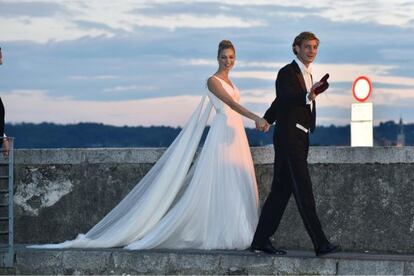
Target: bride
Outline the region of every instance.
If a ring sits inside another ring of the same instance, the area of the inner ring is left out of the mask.
[[[130,250],[160,248],[225,249],[246,249],[251,243],[258,219],[258,192],[251,154],[240,114],[255,121],[257,128],[264,130],[268,128],[267,122],[239,104],[239,90],[230,80],[228,75],[235,62],[235,48],[229,40],[222,40],[218,47],[218,71],[207,80],[209,102],[204,96],[182,131],[154,166],[123,200],[86,234],[79,234],[76,239],[57,244],[33,245],[32,248],[63,248],[74,247],[85,248],[108,247],[123,247]],[[197,159],[192,161],[213,106],[216,112],[203,147]]]

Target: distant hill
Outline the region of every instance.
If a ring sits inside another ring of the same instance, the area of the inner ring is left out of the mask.
[[[169,145],[182,129],[162,126],[144,127],[140,126],[136,127],[118,127],[96,123],[84,123],[64,125],[49,123],[42,123],[38,124],[28,123],[22,123],[18,124],[6,124],[6,135],[15,137],[15,148],[83,148],[106,147],[165,147]],[[345,146],[350,145],[350,126],[336,126],[332,125],[327,127],[322,126],[318,126],[311,138],[311,145],[330,146]],[[378,124],[374,129],[374,137],[376,145],[395,145],[399,129],[399,125],[392,121]],[[260,146],[272,144],[272,137],[273,129],[267,133],[263,133],[250,128],[246,128],[246,132],[251,146]],[[414,145],[414,124],[408,124],[404,126],[406,138],[406,145]],[[208,128],[206,128],[204,135],[206,135]]]

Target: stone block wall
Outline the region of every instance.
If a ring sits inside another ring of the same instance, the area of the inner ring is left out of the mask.
[[[145,174],[162,154],[165,149],[132,148],[108,149],[61,149],[39,150],[15,150],[15,243],[45,243],[58,242],[74,238],[77,233],[85,233],[122,199],[128,192]],[[414,147],[390,147],[357,148],[343,147],[311,147],[308,161],[316,199],[318,213],[325,231],[332,241],[340,243],[345,250],[361,251],[414,253]],[[275,245],[291,249],[312,249],[312,245],[307,235],[293,199],[292,198],[285,213],[280,227],[273,238]],[[273,170],[273,147],[259,147],[252,149],[259,189],[261,204],[269,191]]]

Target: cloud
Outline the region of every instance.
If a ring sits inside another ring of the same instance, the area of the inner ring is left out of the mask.
[[[392,71],[399,67],[395,65],[367,64],[349,64],[343,63],[339,64],[325,63],[317,63],[314,65],[313,74],[316,81],[318,77],[322,76],[327,72],[331,73],[329,81],[332,83],[341,82],[352,82],[359,76],[364,75],[369,77],[374,83],[383,84],[388,84],[402,86],[414,86],[414,78],[410,77],[404,77],[392,75]],[[273,81],[276,79],[277,71],[287,64],[279,62],[257,62],[240,60],[236,62],[234,71],[231,74],[232,77],[238,79],[253,79]],[[191,59],[186,61],[181,61],[182,64],[197,66],[216,66],[217,61],[210,59]],[[258,69],[273,69],[271,70],[257,70]],[[256,70],[247,70],[251,68],[256,69]]]
[[[127,92],[131,91],[138,92],[142,90],[151,91],[158,89],[158,87],[154,86],[144,86],[131,85],[127,86],[118,86],[107,88],[106,88],[102,91],[112,93]]]
[[[72,80],[111,80],[120,78],[118,76],[110,75],[103,75],[87,76],[75,75],[73,76],[69,76],[68,78]]]
[[[253,7],[264,7],[263,13],[277,11],[279,6],[284,8],[280,14],[287,16],[304,18],[310,15],[322,17],[326,18],[332,21],[343,22],[372,22],[381,25],[385,25],[405,27],[412,27],[412,22],[414,18],[414,4],[405,0],[401,0],[389,1],[385,0],[372,2],[371,0],[350,0],[346,1],[328,0],[323,0],[315,1],[311,3],[307,0],[298,0],[294,1],[286,0],[258,0],[254,1],[246,0],[205,0],[197,1],[197,0],[192,3],[211,3],[217,5],[223,5],[234,6],[234,10]],[[185,0],[175,1],[175,3],[189,3]],[[158,3],[167,3],[171,1],[154,1]],[[298,12],[297,8],[301,9]]]
[[[57,3],[51,2],[23,2],[19,4],[5,2],[9,11],[8,16],[0,19],[1,30],[0,35],[3,41],[13,41],[26,40],[41,43],[47,43],[51,41],[59,41],[74,40],[85,37],[112,37],[117,34],[128,33],[134,34],[140,27],[162,28],[173,30],[177,28],[209,28],[248,28],[261,26],[265,23],[258,19],[253,20],[226,14],[206,14],[197,16],[190,13],[177,13],[161,15],[157,14],[149,15],[142,11],[148,5],[132,1],[112,2],[102,1],[89,1],[85,2],[75,1],[58,1]],[[32,12],[29,7],[48,8],[40,15],[36,12]],[[15,11],[13,17],[11,11]]]
[[[50,2],[40,2],[32,1],[34,2],[24,1],[17,2],[15,1],[0,1],[1,8],[0,11],[0,16],[5,17],[32,16],[30,17],[47,17],[62,13],[65,14],[66,12],[64,6],[58,3]]]
[[[109,37],[113,36],[113,34],[103,29],[92,28],[86,29],[79,29],[76,24],[63,18],[51,17],[52,18],[40,17],[18,17],[16,18],[0,18],[0,26],[3,26],[0,30],[0,35],[3,41],[31,41],[39,43],[46,43],[52,41],[65,41],[78,39],[84,37],[98,37],[102,36]]]
[[[239,68],[263,68],[280,69],[283,65],[284,67],[285,63],[277,62],[259,62],[255,61],[237,60],[236,63],[236,67]],[[181,64],[185,65],[204,66],[217,66],[217,60],[215,59],[188,59],[190,60],[180,59],[182,60],[178,60]]]
[[[273,80],[273,82],[276,78],[276,72],[274,71],[262,71],[256,70],[258,71],[249,70],[251,71],[236,71],[232,73],[232,77],[236,79],[240,79],[245,78],[250,79],[269,80]]]
[[[53,122],[63,124],[83,122],[101,122],[107,124],[119,126],[127,125],[132,126],[144,125],[142,126],[158,125],[183,126],[201,99],[201,96],[184,96],[157,98],[140,100],[116,101],[77,101],[67,97],[52,97],[48,95],[47,91],[37,90],[15,90],[7,93],[3,93],[2,99],[6,108],[6,120],[11,123],[28,121],[36,123],[47,122]]]
[[[202,28],[206,29],[219,28],[244,28],[259,27],[265,24],[260,20],[250,20],[239,18],[235,16],[224,15],[202,16],[197,16],[186,14],[176,14],[178,15],[162,16],[154,17],[141,15],[137,19],[136,26],[155,27],[171,29],[173,30],[177,28]]]
[[[180,97],[196,97],[206,92],[205,81],[217,68],[216,54],[218,41],[229,38],[236,45],[238,61],[230,76],[240,89],[242,102],[258,113],[262,113],[274,98],[274,82],[278,70],[293,59],[291,48],[292,39],[305,27],[315,32],[321,39],[320,49],[314,69],[314,78],[319,79],[326,71],[331,74],[329,92],[318,97],[318,108],[333,111],[346,108],[353,102],[351,92],[352,82],[358,75],[366,75],[375,83],[372,99],[376,105],[391,105],[380,115],[394,117],[399,108],[404,108],[412,102],[414,60],[411,55],[413,22],[412,3],[401,1],[379,1],[357,0],[345,1],[321,0],[309,5],[309,1],[267,0],[211,0],[193,1],[185,0],[165,1],[161,0],[85,1],[44,0],[0,1],[0,34],[2,47],[5,58],[0,70],[1,89],[16,96],[17,91],[38,91],[27,96],[48,111],[47,104],[60,106],[60,102],[85,108],[75,120],[101,120],[116,121],[110,116],[97,112],[95,118],[90,111],[99,108],[122,109],[116,103],[127,106],[134,101],[139,108],[145,100],[148,108],[158,110],[158,101],[168,105],[161,99],[171,99],[175,110],[171,109],[171,114],[183,112],[178,104]],[[21,106],[21,113],[8,114],[21,121],[29,121],[37,117],[36,112],[28,114],[25,110],[33,110],[32,104],[25,100],[12,102]],[[326,114],[322,112],[317,120],[331,123],[340,122],[345,113]],[[54,113],[50,120],[60,120],[59,113]],[[168,118],[175,126],[183,116],[174,122],[174,115]],[[159,121],[147,118],[155,124],[165,123],[164,118]],[[122,117],[128,118],[127,112],[121,112]],[[70,118],[69,109],[63,117]],[[407,119],[414,120],[408,111]],[[7,110],[13,110],[14,106],[8,105]],[[88,103],[93,109],[86,111]]]
[[[349,90],[351,90],[352,82],[358,77],[362,75],[367,76],[373,83],[374,89],[378,86],[389,86],[393,87],[394,91],[399,87],[405,87],[412,90],[414,89],[414,77],[403,77],[395,75],[392,75],[392,70],[397,67],[393,65],[347,64],[315,64],[313,71],[314,80],[317,80],[327,72],[330,74],[329,82],[331,83],[331,89],[339,88],[336,83],[343,85],[345,83],[349,83]],[[277,70],[282,66],[278,63],[272,63],[268,66],[264,63],[260,66],[263,68],[270,68],[275,67],[276,70],[269,71],[267,70],[236,70],[232,73],[232,77],[236,79],[254,79],[272,81],[276,80]]]
[[[128,0],[120,1],[63,1],[59,0],[51,1],[22,1],[18,3],[2,0],[1,23],[2,28],[0,34],[3,41],[27,40],[42,43],[53,41],[75,40],[84,37],[97,37],[101,36],[110,37],[126,34],[133,35],[140,32],[141,28],[164,28],[171,31],[180,28],[192,29],[237,28],[254,29],[264,27],[271,28],[276,17],[285,20],[296,18],[319,18],[334,22],[345,23],[349,22],[391,26],[402,28],[411,28],[414,20],[414,5],[401,0],[390,2],[385,0],[379,1],[374,5],[368,0],[339,1],[329,0],[322,0],[309,5],[308,1],[300,0],[292,2],[288,0],[270,1],[220,1],[209,0],[197,1],[132,1]]]

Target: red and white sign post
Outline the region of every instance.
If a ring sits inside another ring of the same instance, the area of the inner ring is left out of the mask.
[[[370,96],[372,92],[372,82],[368,78],[364,76],[359,76],[353,83],[352,91],[354,97],[358,102],[352,104],[351,111],[351,146],[354,147],[360,146],[371,147],[373,146],[373,102],[365,102]]]

